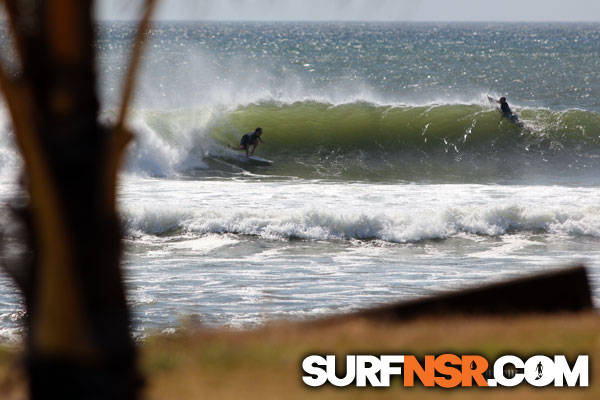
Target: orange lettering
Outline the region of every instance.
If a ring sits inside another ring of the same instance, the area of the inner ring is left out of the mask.
[[[484,357],[480,356],[462,356],[462,387],[471,387],[473,379],[477,385],[481,387],[487,387],[488,383],[483,374],[487,371],[488,367],[488,362]]]
[[[447,364],[454,365],[462,365],[461,358],[455,355],[449,354],[439,355],[435,360],[435,369],[440,373],[448,376],[440,377],[435,377],[435,381],[440,387],[447,388],[452,388],[457,386],[461,383],[462,379],[462,374],[459,368],[447,365]]]
[[[429,387],[433,387],[435,374],[434,363],[434,356],[425,356],[425,367],[423,368],[415,356],[405,356],[404,361],[404,387],[414,387],[414,375],[417,375],[424,386]]]

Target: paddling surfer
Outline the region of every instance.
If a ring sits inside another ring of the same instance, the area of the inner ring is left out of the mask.
[[[507,102],[506,97],[501,97],[498,102],[500,104],[500,108],[502,113],[504,117],[511,119],[513,115],[512,111],[509,106]]]
[[[496,101],[500,106],[500,110],[502,114],[503,117],[505,117],[514,123],[523,128],[523,124],[519,119],[517,115],[513,113],[508,103],[507,102],[506,97],[501,97],[500,99]],[[490,98],[490,100],[494,100],[492,99]]]
[[[246,151],[246,156],[248,157],[254,154],[255,150],[259,143],[265,143],[261,138],[262,132],[262,128],[259,127],[253,132],[245,134],[242,136],[239,149],[242,150],[242,149]],[[250,146],[252,146],[251,153],[249,150]]]

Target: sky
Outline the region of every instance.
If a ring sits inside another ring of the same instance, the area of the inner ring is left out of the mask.
[[[164,20],[297,20],[392,21],[580,21],[600,21],[600,0],[412,0],[160,0],[160,5],[155,19]],[[119,20],[135,18],[141,0],[98,0],[98,15],[100,19]]]

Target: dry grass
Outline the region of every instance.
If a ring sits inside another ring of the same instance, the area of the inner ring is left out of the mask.
[[[600,358],[600,317],[594,312],[574,315],[542,315],[505,318],[473,318],[459,317],[417,320],[404,324],[379,324],[358,320],[328,326],[302,323],[282,323],[251,331],[239,331],[196,329],[185,329],[175,335],[150,337],[140,347],[142,368],[147,378],[146,397],[151,400],[225,399],[447,399],[600,399],[600,370],[595,362]],[[502,354],[513,353],[520,355],[545,354],[590,355],[591,365],[590,388],[580,389],[558,388],[540,389],[523,388],[515,389],[461,389],[449,390],[417,388],[409,389],[397,385],[389,389],[310,389],[302,386],[300,361],[310,353],[347,354],[365,353],[418,354],[438,354],[443,352],[481,354],[492,359]],[[16,351],[0,347],[0,399],[22,399],[24,392],[24,381],[15,365]]]
[[[597,314],[587,313],[578,315],[538,316],[511,318],[454,318],[415,321],[405,324],[375,324],[358,320],[334,326],[322,326],[302,324],[277,324],[257,331],[243,332],[200,330],[167,337],[153,337],[142,346],[142,365],[148,377],[147,398],[152,399],[313,399],[412,398],[425,399],[452,398],[533,399],[600,399],[600,386],[595,385],[600,375],[593,362],[600,357],[600,318]],[[391,389],[309,389],[302,385],[300,364],[304,356],[312,353],[345,355],[358,353],[425,354],[438,354],[443,352],[482,354],[492,359],[502,354],[511,353],[522,355],[545,354],[590,355],[592,365],[590,381],[592,386],[586,389],[490,389],[448,390],[418,388],[409,389],[398,386]]]

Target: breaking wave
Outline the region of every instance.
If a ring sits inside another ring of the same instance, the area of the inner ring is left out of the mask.
[[[516,108],[524,126],[518,126],[501,117],[497,109],[487,104],[433,104],[421,105],[387,104],[353,100],[347,103],[306,100],[293,102],[269,100],[236,106],[222,105],[170,110],[138,110],[133,112],[132,124],[138,135],[129,150],[127,172],[136,175],[163,177],[234,176],[241,174],[253,174],[314,179],[395,181],[433,180],[448,182],[510,180],[532,177],[571,177],[576,174],[593,175],[600,165],[600,113],[577,109],[559,111],[530,108]],[[234,150],[243,134],[259,126],[264,129],[264,142],[255,154],[275,161],[272,167],[249,165],[241,152]],[[8,130],[0,133],[0,177],[13,177],[20,162]],[[111,112],[107,110],[101,118],[111,120]]]
[[[130,171],[156,176],[176,174],[258,172],[262,174],[314,178],[365,179],[412,179],[456,176],[465,178],[491,177],[508,178],[526,174],[549,174],[588,171],[598,166],[600,158],[600,114],[578,109],[559,111],[525,108],[517,110],[524,126],[518,126],[503,118],[495,108],[482,104],[387,105],[358,101],[342,104],[312,101],[286,103],[267,101],[235,107],[162,111],[138,111],[135,123],[140,134],[138,143],[131,149]],[[246,165],[240,153],[230,149],[238,145],[240,136],[258,126],[263,127],[265,143],[258,148],[257,154],[275,161],[275,166],[268,168]]]
[[[158,237],[185,236],[198,236],[210,234],[232,234],[253,236],[273,240],[378,240],[394,243],[407,243],[451,238],[461,234],[469,234],[490,237],[495,237],[508,234],[529,233],[600,237],[600,209],[591,207],[581,209],[530,207],[515,205],[501,206],[469,207],[448,207],[423,213],[400,209],[394,212],[361,214],[313,210],[303,210],[295,212],[263,212],[254,214],[250,212],[224,212],[217,210],[192,214],[163,209],[159,211],[143,210],[129,210],[126,214],[126,226],[130,236],[148,235]]]

